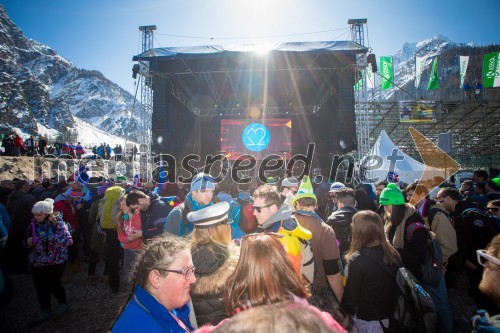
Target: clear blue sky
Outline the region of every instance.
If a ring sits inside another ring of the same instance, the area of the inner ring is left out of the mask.
[[[368,18],[368,43],[377,55],[393,55],[404,41],[415,42],[440,34],[456,42],[473,42],[479,45],[500,43],[498,16],[500,12],[500,0],[465,1],[461,0],[423,0],[419,1],[393,0],[341,0],[198,0],[88,0],[84,1],[64,0],[0,0],[9,16],[26,36],[49,46],[80,68],[100,71],[107,77],[132,93],[134,92],[134,81],[131,76],[132,56],[141,52],[139,26],[156,24],[155,47],[194,45],[227,44],[292,41],[333,40],[348,40],[350,36],[347,20],[351,18]],[[180,38],[171,35],[206,38]],[[264,36],[280,36],[272,38],[258,38]],[[327,31],[322,33],[311,32]]]

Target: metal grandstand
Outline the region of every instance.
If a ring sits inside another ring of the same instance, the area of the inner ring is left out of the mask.
[[[468,95],[461,89],[441,89],[429,92],[423,92],[420,100],[403,90],[397,90],[389,99],[377,100],[369,95],[374,96],[374,92],[369,94],[365,83],[367,78],[363,72],[357,71],[355,75],[355,82],[362,78],[361,84],[355,93],[355,101],[356,127],[358,142],[358,154],[360,158],[365,157],[376,141],[381,131],[385,130],[396,146],[415,159],[422,161],[410,134],[409,128],[414,127],[428,139],[437,145],[439,133],[451,133],[452,139],[452,150],[449,155],[459,163],[462,170],[497,169],[500,165],[500,88],[490,88],[481,90],[480,96]],[[431,105],[436,118],[431,122],[400,122],[400,101],[409,101],[414,103]],[[365,45],[365,31],[368,31],[366,19],[352,19],[347,22],[351,27],[351,36],[352,40],[369,49],[369,45]],[[358,68],[367,67],[366,55],[362,55],[357,58]]]
[[[400,114],[398,104],[399,98],[403,99],[409,97],[396,93],[391,100],[379,101],[365,101],[358,104],[369,111],[370,123],[369,135],[370,139],[370,146],[373,146],[381,131],[385,130],[396,145],[406,153],[416,159],[421,160],[418,152],[409,133],[409,127],[414,127],[430,140],[437,144],[439,133],[451,132],[452,136],[453,148],[450,156],[460,163],[462,170],[473,170],[485,168],[497,168],[500,164],[500,88],[486,89],[478,99],[466,97],[461,89],[439,91],[434,96],[436,121],[424,123],[414,123],[400,122]]]

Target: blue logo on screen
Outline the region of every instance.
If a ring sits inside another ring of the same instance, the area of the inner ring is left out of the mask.
[[[245,147],[249,150],[254,152],[258,152],[263,150],[268,147],[271,138],[270,133],[267,127],[262,124],[258,123],[252,123],[247,126],[244,130],[242,134],[242,141]]]

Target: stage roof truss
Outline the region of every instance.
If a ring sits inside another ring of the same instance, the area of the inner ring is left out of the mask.
[[[328,79],[329,73],[349,71],[355,73],[355,54],[367,53],[367,48],[351,41],[327,41],[325,42],[279,43],[266,54],[255,52],[258,48],[246,45],[234,46],[214,46],[159,48],[153,49],[133,57],[133,61],[150,62],[150,75],[155,79],[165,79],[173,82],[177,89],[171,89],[172,94],[189,110],[208,116],[213,115],[241,113],[230,109],[236,106],[243,108],[258,107],[274,114],[282,111],[289,114],[310,113],[323,107],[331,94]],[[250,89],[247,84],[255,81],[261,87]],[[313,87],[314,79],[322,83],[317,87]],[[266,86],[264,79],[268,77],[270,81]]]
[[[225,75],[229,82],[233,93],[237,104],[241,106],[243,105],[238,87],[234,82],[232,78],[232,74],[230,72],[226,72]]]
[[[199,83],[201,80],[200,76],[203,74],[198,73],[194,73],[186,62],[186,61],[182,59],[183,60],[181,60],[184,65],[185,65],[188,72],[193,75],[193,76]]]
[[[215,84],[210,73],[204,73],[202,74],[206,81],[212,94],[212,96],[216,102],[220,99],[219,98]]]

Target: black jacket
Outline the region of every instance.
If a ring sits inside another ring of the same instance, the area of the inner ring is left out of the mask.
[[[171,210],[171,207],[162,201],[157,193],[151,193],[150,196],[150,205],[146,211],[142,211],[140,212],[142,227],[142,236],[144,241],[148,240],[163,233],[166,222],[167,217]]]
[[[389,318],[393,309],[393,305],[390,301],[389,303],[391,292],[397,290],[396,282],[380,265],[387,266],[395,277],[397,268],[396,266],[388,266],[383,261],[383,252],[380,246],[375,247],[365,248],[355,253],[350,259],[348,266],[348,277],[341,303],[342,308],[351,315],[355,315],[360,319],[367,321],[380,320]]]
[[[199,245],[192,250],[192,256],[193,262],[196,267],[196,276],[197,280],[191,287],[190,294],[197,322],[199,327],[206,324],[217,325],[224,319],[228,317],[223,300],[223,296],[226,285],[227,278],[232,274],[237,264],[239,256],[239,248],[233,245],[228,248],[225,248],[214,243]]]
[[[11,224],[10,228],[11,232],[20,234],[24,234],[31,220],[31,212],[32,208],[37,201],[35,197],[28,193],[21,191],[17,190],[13,190],[10,194],[6,206],[8,212],[9,212],[11,219]]]
[[[352,217],[359,211],[355,208],[351,207],[342,207],[330,215],[326,223],[331,226],[335,233],[336,237],[340,244],[339,248],[342,259],[350,248],[352,233],[351,229]]]

